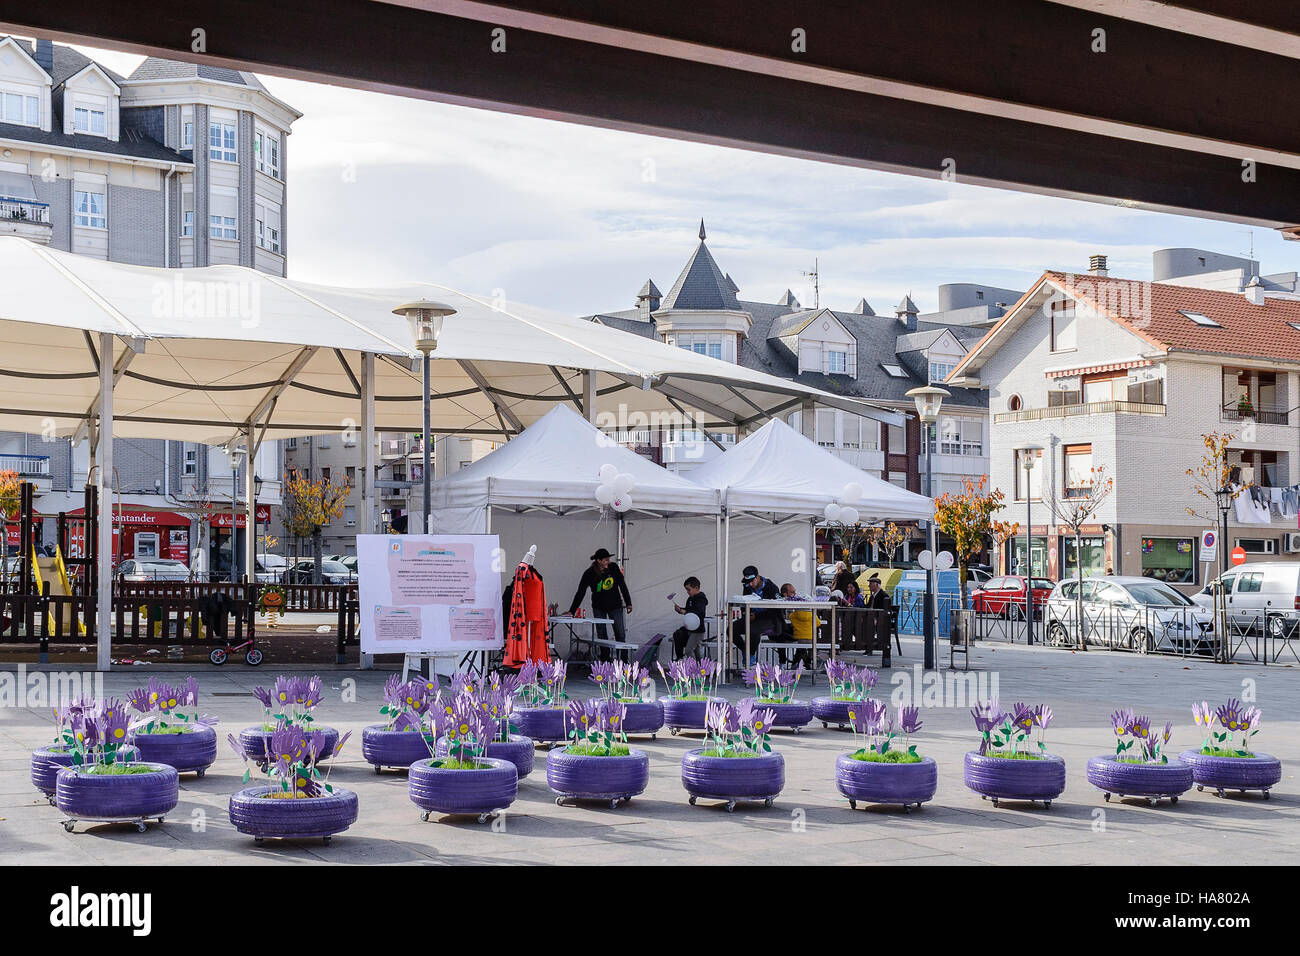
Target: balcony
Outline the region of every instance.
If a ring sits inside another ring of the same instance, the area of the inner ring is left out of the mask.
[[[48,493],[52,487],[49,456],[41,456],[21,454],[0,454],[0,472],[9,471],[15,472],[20,480],[33,484],[37,494]]]
[[[994,424],[1062,419],[1077,416],[1123,414],[1157,416],[1166,416],[1166,408],[1165,404],[1155,404],[1125,401],[1113,400],[1083,404],[1052,406],[1044,408],[1026,409],[995,414],[993,418]]]
[[[43,244],[49,244],[52,233],[49,204],[23,199],[0,197],[0,235],[15,235]]]
[[[1253,421],[1258,424],[1271,425],[1289,425],[1289,410],[1283,406],[1263,404],[1252,404],[1247,402],[1225,405],[1221,410],[1221,422]]]

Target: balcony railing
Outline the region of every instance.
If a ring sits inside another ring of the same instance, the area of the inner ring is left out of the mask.
[[[50,456],[43,456],[12,454],[0,454],[0,471],[14,471],[21,477],[48,477],[50,473]]]
[[[0,197],[0,221],[13,220],[48,225],[50,221],[48,204],[19,199]]]
[[[1288,425],[1289,421],[1289,410],[1283,406],[1277,405],[1245,404],[1237,403],[1223,406],[1221,410],[1221,421],[1230,422],[1252,420],[1260,424]]]
[[[929,441],[929,452],[936,454],[955,455],[979,457],[984,456],[984,447],[982,442],[944,441],[937,442]]]
[[[1166,415],[1166,405],[1124,401],[1104,401],[1083,404],[1054,406],[1043,408],[1021,410],[996,414],[993,419],[996,424],[1057,419],[1098,414],[1127,414],[1161,416]]]

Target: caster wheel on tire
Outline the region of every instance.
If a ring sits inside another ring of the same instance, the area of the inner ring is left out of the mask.
[[[1156,807],[1158,803],[1158,798],[1149,798],[1148,803],[1149,807]]]
[[[903,811],[910,814],[911,808],[909,804],[903,804],[902,807]]]
[[[556,797],[555,802],[556,806],[563,806],[564,802],[562,797]]]
[[[692,795],[688,799],[688,805],[695,806],[697,802],[696,796]]]
[[[994,797],[992,800],[992,804],[994,808],[998,808],[999,804],[998,798]]]
[[[1171,804],[1177,804],[1179,799],[1178,795],[1172,795],[1170,799],[1171,799]]]
[[[609,805],[610,809],[617,809],[621,805],[621,801],[618,799],[611,799]]]
[[[679,728],[669,728],[670,734],[673,736],[677,736],[679,733]]]
[[[764,808],[768,808],[772,807],[774,802],[772,798],[768,798],[764,800]]]
[[[260,846],[264,845],[265,841],[263,837],[259,836],[255,836],[254,840],[256,846]]]
[[[138,821],[136,824],[137,831],[141,833],[146,832],[147,828],[146,824],[142,821]]]
[[[851,810],[857,810],[857,805],[856,800],[852,799],[849,799],[849,805]]]
[[[735,809],[736,805],[736,801],[728,801],[726,805],[726,811],[729,813],[733,813]]]
[[[796,736],[800,733],[801,729],[802,728],[796,727],[794,729],[793,727],[793,732]]]
[[[428,822],[430,818],[431,814],[428,810],[421,813],[421,820],[424,822]]]
[[[1052,805],[1052,801],[1047,799],[1044,803],[1045,809],[1051,809]]]
[[[1199,792],[1203,792],[1205,787],[1201,785],[1197,785],[1195,789]]]
[[[1263,799],[1268,800],[1270,796],[1270,790],[1265,790],[1261,793],[1263,793]],[[1176,797],[1175,800],[1176,802]]]
[[[197,771],[197,779],[203,779],[206,773],[206,769],[201,769]]]
[[[75,821],[64,821],[63,826],[66,832],[72,832],[75,825]]]
[[[827,727],[829,726],[827,722],[823,721],[821,726],[825,729],[829,728]]]
[[[1111,798],[1111,794],[1108,792],[1103,794],[1103,798],[1105,802],[1110,802]]]
[[[331,845],[332,837],[327,835],[322,838],[323,845],[327,846]]]
[[[493,816],[493,814],[489,812],[490,813],[480,813],[477,818],[479,824],[483,824],[489,821]]]
[[[379,776],[382,772],[382,767],[376,766],[375,769],[375,774]]]

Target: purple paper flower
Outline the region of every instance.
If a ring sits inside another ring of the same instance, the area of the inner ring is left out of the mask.
[[[1120,709],[1111,714],[1111,720],[1114,732],[1117,737],[1121,737],[1127,734],[1134,719],[1134,712],[1130,709]]]
[[[898,713],[898,723],[902,732],[909,735],[918,732],[921,728],[923,724],[919,716],[919,706],[909,706],[907,707],[900,707]]]
[[[1219,723],[1231,732],[1241,729],[1240,727],[1242,707],[1241,702],[1235,698],[1231,698],[1226,704],[1222,705],[1216,710],[1216,717]]]

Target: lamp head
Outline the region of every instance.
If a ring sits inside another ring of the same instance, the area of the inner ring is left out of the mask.
[[[942,387],[931,385],[921,387],[914,388],[906,392],[906,396],[914,398],[918,414],[922,422],[931,424],[937,421],[944,397],[950,397],[951,393]]]
[[[1033,444],[1023,446],[1019,449],[1022,467],[1027,472],[1032,470],[1036,463],[1037,458],[1040,457],[1044,446]]]
[[[425,354],[436,350],[445,317],[458,311],[442,303],[429,300],[417,300],[403,305],[393,310],[394,314],[401,315],[407,319],[413,340],[418,351]]]

